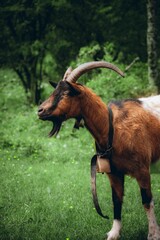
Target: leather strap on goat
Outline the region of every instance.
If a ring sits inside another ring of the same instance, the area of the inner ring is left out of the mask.
[[[113,122],[113,114],[111,109],[108,105],[109,121],[109,126],[108,141],[106,148],[105,150],[104,148],[104,151],[97,150],[97,155],[100,157],[102,157],[110,160],[110,165],[112,162],[112,149],[113,137],[114,133]]]
[[[113,137],[114,131],[112,122],[113,120],[113,115],[112,111],[108,106],[109,114],[109,129],[108,140],[107,149],[103,152],[99,152],[92,157],[91,162],[91,187],[93,199],[94,205],[97,212],[100,216],[106,219],[110,219],[109,218],[108,216],[103,214],[99,205],[97,194],[96,186],[96,182],[97,164],[97,155],[104,158],[109,159],[111,167],[111,173],[112,171],[112,147]]]
[[[103,214],[99,205],[97,194],[96,187],[96,171],[97,173],[96,169],[97,155],[94,155],[91,160],[91,186],[93,198],[94,205],[97,212],[100,216],[104,218],[108,219],[110,218],[106,215],[103,215]]]

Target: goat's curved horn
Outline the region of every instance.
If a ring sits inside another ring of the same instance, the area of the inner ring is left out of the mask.
[[[67,77],[68,78],[72,71],[72,68],[70,66],[66,71],[63,78],[63,81],[66,81]]]
[[[119,74],[123,77],[124,77],[124,73],[116,66],[108,62],[102,61],[95,61],[91,62],[88,62],[83,64],[79,66],[71,72],[67,79],[65,79],[69,82],[71,82],[75,83],[80,76],[89,71],[96,68],[107,68],[111,69]]]

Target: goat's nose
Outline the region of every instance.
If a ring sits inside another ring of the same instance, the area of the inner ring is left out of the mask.
[[[41,115],[44,111],[44,110],[41,106],[38,110],[38,115]]]

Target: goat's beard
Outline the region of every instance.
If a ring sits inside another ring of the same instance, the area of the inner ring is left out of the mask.
[[[65,115],[59,116],[58,117],[49,115],[50,116],[41,116],[40,119],[44,121],[51,121],[53,124],[52,130],[50,131],[48,136],[51,137],[55,135],[56,137],[59,132],[62,125],[63,121],[65,121]]]
[[[59,132],[62,125],[62,121],[60,120],[53,120],[52,123],[53,121],[53,126],[51,132],[50,130],[49,137],[51,137],[55,135],[56,137]]]

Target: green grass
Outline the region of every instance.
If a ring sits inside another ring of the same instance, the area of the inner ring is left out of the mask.
[[[85,128],[73,133],[72,129],[74,122],[70,121],[64,124],[57,138],[48,138],[47,134],[51,129],[51,123],[38,121],[36,113],[37,108],[28,106],[21,86],[18,82],[13,72],[6,70],[0,70],[0,77],[1,97],[0,101],[1,107],[0,118],[1,123],[0,132],[1,136],[0,140],[1,144],[0,155],[0,187],[1,191],[0,196],[0,240],[93,240],[104,239],[105,232],[109,231],[112,224],[112,209],[111,192],[108,180],[105,175],[98,174],[98,195],[103,211],[108,214],[110,218],[107,222],[98,216],[93,206],[90,188],[90,159],[94,153],[94,141]],[[122,216],[123,230],[121,236],[121,240],[130,240],[134,239],[142,240],[146,239],[147,233],[147,220],[141,204],[141,200],[137,182],[129,177],[126,177],[124,203]],[[158,220],[160,223],[160,190],[159,163],[152,171],[152,181],[153,193],[155,201],[155,208]]]

